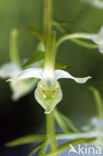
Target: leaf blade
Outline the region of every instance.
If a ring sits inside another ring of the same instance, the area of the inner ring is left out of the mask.
[[[94,97],[96,101],[97,106],[98,114],[99,119],[103,119],[103,102],[98,90],[97,89],[93,87],[89,87],[89,89],[93,92],[94,96]]]
[[[15,146],[19,146],[20,145],[32,143],[43,140],[45,139],[45,135],[43,134],[33,134],[35,135],[30,135],[18,138],[12,141],[6,143],[5,146],[11,147]]]
[[[31,65],[32,64],[33,64],[44,59],[45,55],[45,53],[41,51],[38,51],[34,52],[34,53],[22,66],[22,68],[25,68]]]

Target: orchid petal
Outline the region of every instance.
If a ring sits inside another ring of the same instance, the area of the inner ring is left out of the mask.
[[[33,79],[30,80],[28,79],[29,80],[25,79],[27,80],[14,81],[10,82],[10,86],[12,91],[12,100],[16,101],[22,97],[28,94],[35,86],[38,80],[36,79],[31,80]]]
[[[100,53],[103,53],[103,26],[102,26],[98,34],[93,36],[92,39],[97,45],[98,43],[98,48]]]
[[[63,70],[56,70],[55,73],[56,79],[65,78],[67,78],[72,79],[78,83],[82,83],[81,84],[86,82],[87,80],[91,78],[90,76],[82,78],[73,77],[71,74]]]
[[[100,9],[103,8],[103,1],[99,0],[95,0],[94,2],[94,6],[100,8]]]
[[[4,65],[0,67],[0,77],[2,78],[6,78],[14,76],[20,73],[21,71],[20,67],[17,65],[13,63],[6,63],[8,64],[4,64]]]
[[[99,47],[99,52],[103,54],[103,45],[102,45],[100,46]]]
[[[103,41],[103,25],[100,30],[98,36],[99,34],[99,36]]]
[[[22,71],[21,72],[19,75],[13,77],[12,79],[8,80],[9,81],[16,81],[24,79],[35,78],[43,79],[42,78],[43,69],[41,68],[29,68],[27,69],[26,69]]]
[[[103,45],[103,26],[102,26],[98,34],[93,36],[93,38],[92,38],[94,42],[100,45]]]
[[[80,0],[86,2],[91,5],[99,9],[102,9],[103,7],[103,2],[100,0]]]

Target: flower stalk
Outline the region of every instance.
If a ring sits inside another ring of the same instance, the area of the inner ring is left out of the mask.
[[[13,29],[10,34],[10,51],[9,49],[10,53],[10,61],[13,63],[20,64],[20,61],[18,53],[18,44],[17,46],[18,40],[18,30],[17,29]]]
[[[50,73],[49,77],[48,78],[53,80],[54,79],[54,75],[53,70],[54,72],[55,59],[56,55],[55,53],[56,37],[56,33],[54,32],[51,33],[51,24],[52,26],[51,17],[52,13],[51,4],[52,3],[51,0],[45,0],[44,13],[44,33],[46,40],[45,39],[47,47],[46,49],[45,60],[44,71],[44,75],[43,73],[44,78],[48,76],[46,74]],[[51,148],[52,151],[55,151],[57,149],[55,133],[55,125],[54,116],[54,112],[52,111],[51,113],[46,115],[46,130],[47,138],[49,141]],[[50,38],[49,36],[50,34]],[[54,156],[56,156],[55,154]]]
[[[44,0],[44,30],[45,42],[47,43],[49,35],[51,31],[51,22],[52,16],[51,18],[52,12],[51,6],[52,4],[51,0]]]
[[[46,126],[47,134],[47,138],[49,141],[51,148],[52,151],[55,151],[57,148],[56,141],[55,128],[55,123],[54,116],[54,112],[52,111],[51,113],[46,115]],[[55,154],[55,156],[56,156],[56,155]]]
[[[96,34],[92,34],[82,33],[72,33],[74,34],[69,34],[62,37],[58,40],[56,45],[56,49],[58,49],[58,48],[61,44],[62,43],[66,41],[67,40],[71,40],[80,38],[81,39],[93,40],[94,37],[96,37]],[[96,44],[95,47],[98,47]]]

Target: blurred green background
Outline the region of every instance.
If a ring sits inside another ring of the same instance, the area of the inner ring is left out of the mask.
[[[91,92],[88,88],[91,85],[97,88],[100,92],[103,98],[103,55],[99,53],[98,49],[90,49],[81,47],[70,41],[65,41],[58,50],[57,61],[63,63],[69,64],[71,67],[69,70],[71,74],[78,77],[82,77],[86,76],[91,75],[93,78],[83,85],[77,84],[73,81],[64,79],[60,81],[63,91],[64,96],[62,102],[58,104],[58,108],[65,114],[73,120],[79,126],[84,125],[92,117],[96,115],[96,106],[94,98]],[[43,14],[43,0],[31,0],[27,1],[23,0],[10,0],[8,1],[0,0],[0,65],[10,61],[9,58],[9,36],[10,32],[13,28],[17,28],[19,31],[19,52],[22,60],[32,55],[35,50],[39,40],[29,31],[27,27],[30,26],[37,29],[38,31],[42,32]],[[8,83],[3,80],[0,80],[0,122],[1,142],[7,141],[16,136],[19,136],[30,133],[36,130],[37,131],[41,130],[44,125],[44,117],[45,119],[44,111],[39,104],[35,101],[34,96],[34,91],[27,96],[23,98],[17,102],[12,102],[10,97],[11,93]],[[103,9],[100,10],[90,6],[88,4],[84,3],[79,0],[54,0],[54,18],[60,21],[67,21],[68,23],[65,27],[67,31],[76,32],[87,32],[91,33],[93,32],[97,33],[103,24]],[[58,30],[56,35],[58,36],[62,35]]]

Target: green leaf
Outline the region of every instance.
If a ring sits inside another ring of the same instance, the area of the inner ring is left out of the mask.
[[[62,120],[66,123],[64,124],[68,124],[67,125],[72,131],[79,132],[79,130],[75,124],[68,118],[62,114],[60,112]]]
[[[70,33],[62,26],[66,25],[70,25],[70,23],[64,22],[53,20],[52,23],[59,31],[65,34]]]
[[[97,89],[93,87],[89,87],[89,89],[93,92],[94,96],[94,97],[96,101],[97,106],[98,114],[99,119],[103,119],[103,102],[101,97]]]
[[[26,67],[31,65],[35,63],[44,59],[45,53],[41,51],[38,51],[34,52],[34,53],[22,66],[22,68],[26,68]]]
[[[70,144],[73,146],[75,146],[79,144],[85,143],[89,143],[95,140],[97,138],[84,138],[80,139],[77,139],[70,141],[67,142],[59,146],[58,146],[57,150],[48,152],[47,154],[41,155],[44,156],[54,156],[68,149],[70,149]]]
[[[22,68],[25,68],[39,61],[43,61],[45,57],[45,52],[41,51],[38,51],[34,52],[34,53],[22,66]],[[66,64],[60,63],[56,63],[55,65],[55,69],[68,69],[72,67]],[[40,65],[43,69],[44,63],[41,65]]]
[[[31,27],[28,27],[28,28],[37,38],[43,42],[45,42],[44,39],[43,35],[35,29]]]
[[[69,127],[68,128],[67,124],[65,124],[65,123],[61,117],[61,115],[57,112],[59,111],[54,110],[54,112],[55,118],[57,122],[63,131],[67,133],[71,131]]]
[[[66,21],[62,20],[64,21],[60,20],[54,19],[53,18],[52,23],[54,26],[55,24],[56,23],[63,26],[67,25],[68,26],[72,26],[74,24],[71,22]]]
[[[56,109],[55,109],[54,113],[55,111],[55,117],[60,126],[64,131],[65,132],[69,132],[74,131],[75,132],[79,132],[79,130],[73,122],[68,118],[61,113]]]
[[[5,146],[10,146],[8,147],[16,146],[20,145],[33,143],[39,141],[41,141],[45,139],[45,135],[43,134],[33,134],[35,135],[30,135],[18,138],[5,144]]]
[[[32,156],[35,151],[36,151],[41,147],[42,143],[39,144],[33,148],[33,149],[28,155],[28,156]]]
[[[68,69],[72,67],[66,64],[56,63],[55,65],[55,69]]]

